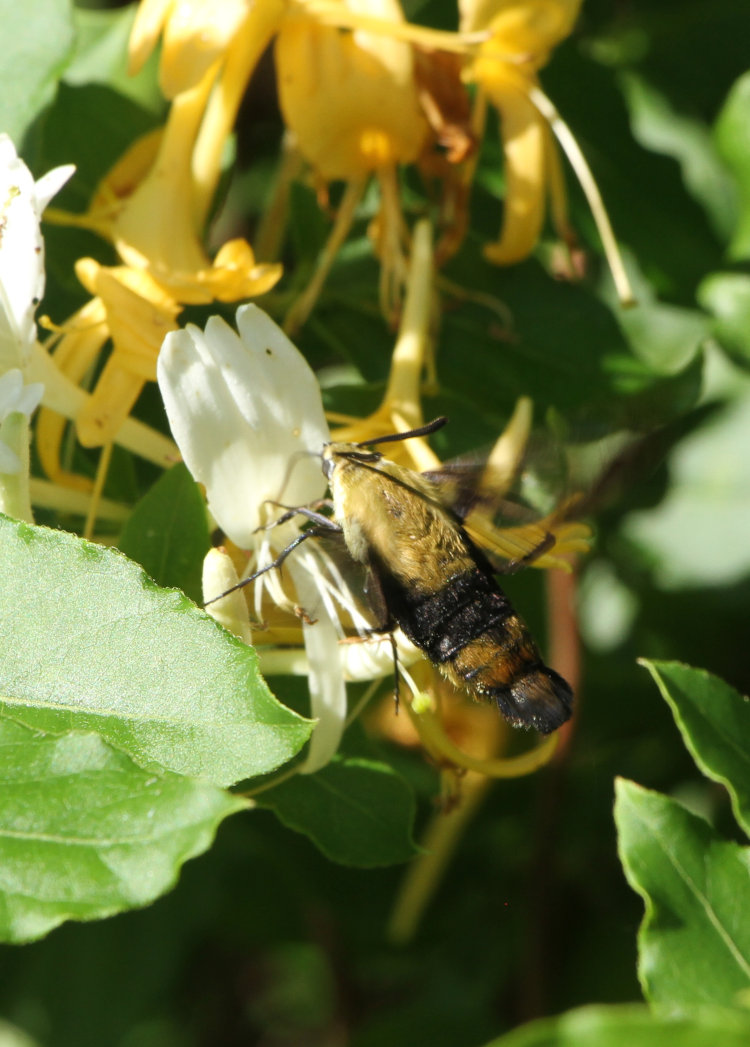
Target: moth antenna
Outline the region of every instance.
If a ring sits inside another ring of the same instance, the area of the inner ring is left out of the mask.
[[[415,437],[419,437],[429,435],[437,431],[447,424],[449,418],[441,416],[418,428],[413,429],[406,432],[387,435],[379,438],[363,441],[355,445],[358,447],[368,447],[391,442],[398,442]]]

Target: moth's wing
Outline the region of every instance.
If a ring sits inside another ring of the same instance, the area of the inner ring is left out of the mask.
[[[473,542],[482,549],[499,572],[507,573],[529,564],[543,568],[560,567],[570,570],[572,556],[589,550],[590,528],[574,519],[576,498],[568,498],[548,514],[542,515],[508,495],[508,476],[503,470],[494,470],[475,460],[459,461],[444,465],[442,469],[422,474],[435,484],[442,502],[457,518]]]

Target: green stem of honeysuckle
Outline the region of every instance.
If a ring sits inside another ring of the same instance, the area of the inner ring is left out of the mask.
[[[548,123],[559,142],[573,168],[590,206],[602,243],[621,306],[631,306],[635,304],[635,299],[604,203],[590,168],[573,134],[551,101],[538,86],[531,86],[529,90],[529,98]]]
[[[260,219],[254,240],[255,257],[264,262],[272,262],[278,260],[283,243],[288,217],[291,186],[302,170],[304,161],[294,142],[292,133],[286,130],[282,136],[281,155],[271,193]]]
[[[557,743],[557,736],[551,735],[534,748],[515,757],[489,759],[473,757],[462,750],[446,735],[440,719],[433,710],[431,700],[425,695],[423,700],[406,703],[408,714],[426,749],[435,755],[462,769],[475,771],[492,778],[516,778],[532,773],[550,760]]]
[[[438,886],[465,828],[473,817],[491,783],[491,779],[473,773],[462,780],[461,799],[451,810],[434,814],[421,842],[424,851],[408,868],[398,892],[388,924],[386,934],[389,941],[396,945],[405,945],[413,938],[423,914]]]
[[[25,413],[18,411],[10,412],[0,425],[0,439],[16,456],[20,463],[19,471],[12,473],[0,473],[0,511],[15,519],[33,523],[29,484],[30,461],[29,456],[29,418]]]
[[[323,249],[318,256],[312,278],[303,292],[296,300],[286,315],[283,326],[284,333],[291,336],[304,324],[315,304],[338,252],[346,239],[354,219],[355,212],[364,192],[367,182],[367,178],[358,178],[347,182],[343,197],[339,206],[331,233]]]

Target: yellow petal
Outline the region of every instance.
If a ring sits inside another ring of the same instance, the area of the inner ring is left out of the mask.
[[[160,33],[176,0],[141,0],[136,15],[129,42],[129,52],[128,73],[132,76],[137,74],[155,47]]]
[[[346,33],[317,23],[315,19],[302,15],[286,18],[276,40],[276,57],[280,104],[287,126],[295,133],[301,152],[326,180],[359,178],[382,167],[411,162],[419,155],[428,129],[419,107],[409,46],[399,41],[390,41],[359,33]]]
[[[493,51],[500,57],[522,56],[537,68],[547,60],[550,51],[571,32],[578,16],[582,0],[459,0],[460,22],[461,31],[469,33],[487,29],[492,35],[492,40],[481,46],[480,51]]]
[[[221,59],[232,42],[239,26],[247,15],[249,5],[247,0],[145,0],[141,4],[131,33],[129,71],[132,75],[139,70],[155,46],[158,36],[162,33],[162,49],[159,72],[160,87],[167,98],[174,98],[177,94],[196,86],[212,65]]]
[[[495,243],[485,245],[483,252],[488,261],[503,265],[513,264],[528,256],[536,243],[541,230],[545,208],[546,151],[550,147],[546,124],[536,108],[523,93],[509,87],[499,88],[489,92],[492,100],[499,110],[505,161],[505,190],[503,223],[500,239]]]
[[[106,444],[112,440],[123,422],[127,418],[145,383],[144,379],[119,364],[116,353],[112,355],[105,366],[90,399],[76,421],[78,439],[84,447],[94,447]]]

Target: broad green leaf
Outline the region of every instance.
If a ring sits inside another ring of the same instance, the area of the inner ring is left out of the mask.
[[[636,1005],[606,1006],[598,1005],[578,1008],[556,1017],[542,1019],[520,1027],[486,1045],[486,1047],[707,1047],[711,1044],[723,1047],[746,1047],[750,1034],[750,1019],[742,1015],[723,1012],[706,1014],[687,1019],[672,1019],[653,1014],[644,1007]]]
[[[153,109],[163,109],[164,101],[157,86],[157,53],[155,53],[136,77],[128,74],[128,43],[137,9],[135,5],[127,5],[116,9],[100,10],[76,6],[74,10],[76,42],[73,58],[65,74],[66,84],[102,83]]]
[[[272,809],[283,824],[308,836],[328,858],[346,865],[370,867],[406,861],[417,853],[412,834],[415,806],[414,796],[405,781],[384,764],[355,758],[338,758],[314,775],[298,775],[255,797],[258,805]]]
[[[750,547],[743,524],[750,512],[750,458],[741,452],[750,439],[750,386],[745,380],[741,385],[736,381],[740,395],[710,418],[696,431],[687,435],[669,456],[670,487],[666,497],[654,508],[629,514],[624,524],[624,535],[631,541],[645,548],[653,562],[656,584],[667,589],[696,586],[716,587],[745,577],[750,569]]]
[[[746,73],[737,80],[729,94],[715,125],[716,139],[719,151],[734,176],[739,202],[739,213],[730,247],[731,258],[744,259],[750,257],[750,73]]]
[[[630,886],[643,898],[647,910],[639,932],[639,975],[646,998],[664,1014],[689,1014],[704,1006],[739,1007],[750,985],[750,850],[721,839],[704,820],[691,813],[670,798],[622,779],[617,782],[615,812],[621,861]]]
[[[31,1038],[27,1033],[6,1021],[0,1020],[0,1047],[38,1047],[38,1041]]]
[[[735,225],[737,213],[734,186],[727,170],[720,161],[708,126],[687,113],[676,110],[667,96],[642,77],[632,72],[624,72],[618,80],[624,91],[631,116],[633,135],[645,148],[674,158],[680,166],[684,183],[691,195],[704,206],[717,233],[724,239],[728,238]]]
[[[125,755],[112,750],[97,734],[72,731],[56,738],[6,719],[0,720],[0,938],[14,942],[37,938],[67,919],[90,920],[147,904],[174,885],[182,863],[209,848],[220,821],[248,805],[213,785],[166,772],[157,774],[140,769]]]
[[[310,734],[311,724],[277,702],[258,673],[256,652],[222,629],[179,592],[158,589],[137,566],[122,555],[57,531],[16,523],[4,517],[0,519],[0,651],[0,708],[25,724],[54,734],[74,729],[95,730],[143,767],[158,767],[207,779],[221,786],[273,770],[297,753]]]
[[[122,552],[140,564],[159,585],[179,587],[196,601],[200,601],[202,561],[210,545],[205,503],[196,484],[184,464],[180,463],[164,473],[136,506],[124,528],[118,545]]]
[[[53,97],[58,79],[70,54],[73,43],[72,4],[67,0],[36,0],[31,4],[18,3],[14,0],[0,0],[0,25],[2,29],[2,90],[0,94],[0,129],[12,136],[18,149],[22,149],[23,135]]]
[[[702,772],[710,778],[727,786],[737,819],[750,835],[750,699],[740,694],[721,679],[707,672],[680,663],[642,660],[642,664],[650,671],[662,695],[670,706],[685,743]]]
[[[714,317],[714,333],[725,349],[738,363],[747,366],[750,362],[750,275],[743,273],[718,272],[710,274],[701,284],[698,290],[698,300]]]

